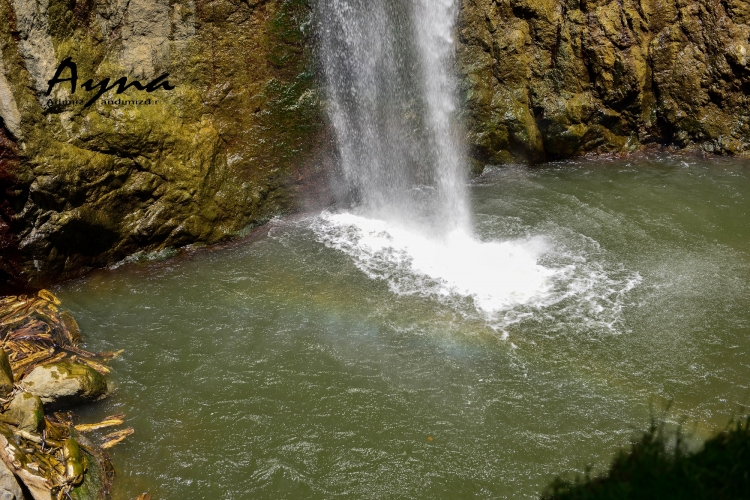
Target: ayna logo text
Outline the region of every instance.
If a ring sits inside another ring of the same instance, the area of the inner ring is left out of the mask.
[[[84,104],[83,109],[87,108],[96,102],[102,95],[111,90],[115,89],[116,94],[121,94],[131,87],[151,93],[159,89],[169,91],[175,88],[167,79],[170,73],[164,73],[145,84],[143,84],[136,80],[129,83],[127,77],[122,77],[114,81],[110,86],[110,79],[106,78],[95,84],[93,78],[86,81],[80,86],[85,90],[89,92],[95,92],[97,93]],[[66,82],[70,82],[70,91],[71,95],[75,94],[77,86],[78,75],[77,66],[69,56],[60,63],[53,78],[48,81],[48,90],[46,95],[49,96],[56,85],[62,84]],[[69,77],[63,77],[63,73],[67,70],[71,73]]]

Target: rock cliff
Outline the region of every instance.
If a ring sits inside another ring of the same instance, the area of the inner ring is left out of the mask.
[[[584,154],[631,151],[651,142],[713,153],[747,155],[750,149],[750,4],[745,0],[462,0],[459,28],[459,66],[462,73],[471,156],[479,167],[486,163],[537,162]]]
[[[197,242],[213,243],[294,207],[300,186],[317,175],[308,159],[322,129],[306,30],[310,15],[306,0],[0,0],[0,280],[23,286],[34,286],[76,275],[88,267],[105,265],[137,252],[157,251]],[[59,81],[48,95],[50,79],[57,75]],[[100,90],[111,88],[87,107]]]

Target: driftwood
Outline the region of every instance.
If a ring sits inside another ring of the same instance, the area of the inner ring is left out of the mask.
[[[125,422],[122,418],[108,418],[100,422],[91,424],[83,424],[75,425],[75,429],[80,432],[88,432],[114,426],[121,425]]]
[[[123,430],[122,430],[111,433],[103,437],[102,449],[108,449],[121,442],[128,436],[134,433],[134,428],[128,428]]]
[[[34,500],[67,499],[72,490],[83,481],[86,474],[98,474],[96,483],[101,490],[95,497],[104,499],[108,496],[114,477],[114,469],[105,450],[121,442],[134,431],[129,428],[107,434],[98,446],[79,433],[95,431],[124,424],[124,415],[112,415],[97,423],[75,423],[71,413],[55,413],[44,418],[44,429],[39,433],[19,429],[20,422],[13,421],[4,414],[13,398],[21,390],[17,387],[7,398],[0,397],[0,458],[26,487]],[[0,347],[7,354],[14,381],[17,385],[38,366],[63,360],[83,364],[103,374],[111,373],[105,363],[123,351],[96,353],[82,349],[80,328],[71,313],[60,309],[61,302],[50,291],[42,290],[33,296],[14,296],[0,297]]]

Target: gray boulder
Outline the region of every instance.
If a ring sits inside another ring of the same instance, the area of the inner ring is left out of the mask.
[[[8,468],[3,461],[0,460],[0,500],[24,500],[24,497],[20,487],[13,473]]]

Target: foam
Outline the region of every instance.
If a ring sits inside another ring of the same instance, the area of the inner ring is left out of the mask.
[[[537,264],[539,256],[546,251],[547,246],[542,238],[534,238],[524,241],[482,242],[461,230],[456,230],[439,239],[432,238],[410,228],[402,227],[380,220],[368,218],[349,213],[332,213],[324,212],[314,228],[318,238],[328,246],[341,251],[353,258],[355,265],[373,279],[386,279],[395,293],[417,293],[444,296],[456,295],[472,297],[478,310],[492,314],[518,305],[541,301],[551,290],[551,279],[558,271]]]
[[[470,301],[475,311],[506,336],[506,328],[512,324],[533,318],[578,323],[583,327],[618,332],[625,295],[640,282],[640,276],[622,268],[608,269],[594,257],[601,253],[598,243],[580,235],[568,249],[549,235],[503,240],[483,241],[462,230],[456,230],[442,237],[428,235],[416,228],[345,212],[339,213],[324,212],[311,224],[316,238],[327,246],[348,255],[359,269],[372,279],[385,281],[395,294],[429,296],[456,305]]]

